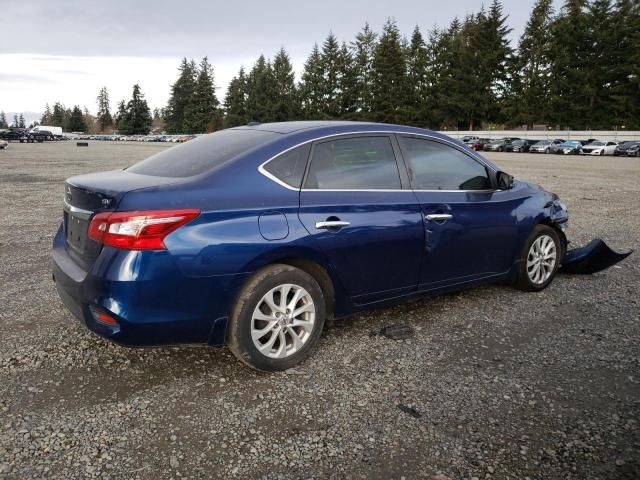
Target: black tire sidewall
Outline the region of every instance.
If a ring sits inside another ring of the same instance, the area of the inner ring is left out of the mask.
[[[233,353],[242,361],[253,368],[265,371],[276,371],[285,370],[298,364],[307,358],[319,340],[324,325],[326,312],[324,295],[318,283],[311,275],[297,268],[287,265],[272,265],[264,270],[256,273],[240,293],[230,320],[228,340],[229,346]],[[293,355],[282,359],[276,359],[264,356],[255,346],[251,337],[251,324],[253,312],[257,304],[270,289],[286,283],[296,284],[307,290],[313,299],[316,310],[315,326],[311,336],[300,350]]]
[[[529,291],[540,291],[546,288],[554,279],[557,273],[563,254],[563,248],[559,234],[555,229],[547,225],[540,224],[535,226],[532,233],[525,244],[520,260],[518,275],[518,285],[521,289]],[[533,243],[542,235],[546,235],[552,238],[555,244],[557,254],[555,264],[552,273],[546,281],[541,284],[534,284],[529,277],[527,270],[527,260],[530,249]]]

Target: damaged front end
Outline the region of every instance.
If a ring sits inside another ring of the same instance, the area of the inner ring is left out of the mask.
[[[601,239],[594,239],[588,244],[580,248],[569,250],[565,253],[559,270],[561,273],[574,274],[592,274],[607,269],[628,257],[632,252],[631,250],[627,252],[618,252],[612,249]],[[567,208],[559,199],[557,195],[551,193],[551,198],[545,206],[548,209],[550,221],[562,232],[565,248],[569,243],[564,235],[568,224],[568,213]]]
[[[594,239],[590,243],[583,247],[567,251],[563,259],[559,270],[561,273],[578,274],[592,274],[606,269],[618,263],[628,257],[632,252],[632,250],[622,253],[614,251],[601,239]]]

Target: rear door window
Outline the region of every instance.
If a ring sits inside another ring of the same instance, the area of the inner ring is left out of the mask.
[[[401,189],[401,184],[398,167],[391,141],[390,136],[365,136],[336,139],[316,144],[313,150],[311,161],[304,187],[308,189],[349,190],[360,190]]]
[[[202,136],[175,147],[171,147],[128,168],[128,172],[151,176],[174,177],[187,177],[196,175],[206,172],[247,151],[265,144],[279,136],[278,134],[271,132],[247,129],[229,129]]]
[[[415,190],[491,190],[491,184],[486,167],[469,156],[454,148],[438,142],[411,137],[402,137],[405,158],[412,180],[412,185]]]

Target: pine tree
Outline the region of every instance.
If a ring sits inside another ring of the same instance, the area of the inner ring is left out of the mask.
[[[480,119],[492,122],[497,122],[503,120],[500,114],[503,110],[509,88],[508,83],[509,77],[507,67],[513,54],[508,37],[512,30],[507,25],[507,17],[503,13],[503,8],[500,0],[493,0],[489,10],[485,16],[482,11],[477,17],[477,26],[471,47],[476,53],[477,61],[476,70],[478,83],[475,92],[474,104],[479,105]]]
[[[340,49],[338,66],[339,76],[340,100],[340,119],[358,119],[360,115],[358,113],[359,107],[358,103],[357,72],[353,54],[345,42],[343,42]]]
[[[149,133],[152,124],[152,120],[149,107],[142,93],[139,84],[134,84],[132,97],[127,104],[123,115],[119,121],[119,130],[123,133],[130,135],[145,135]]]
[[[249,121],[246,108],[247,86],[247,81],[244,69],[242,66],[237,76],[230,81],[225,98],[224,106],[226,114],[226,126],[231,127],[245,124]]]
[[[536,123],[543,123],[548,118],[550,70],[551,59],[550,44],[550,31],[553,13],[552,0],[537,0],[519,42],[517,55],[512,64],[511,89],[506,114],[514,125],[525,124],[531,127]]]
[[[341,64],[339,43],[334,35],[331,32],[324,41],[320,57],[322,76],[322,81],[320,88],[323,103],[321,108],[324,115],[328,118],[334,119],[340,117],[341,107],[341,87],[340,64]]]
[[[611,123],[615,128],[640,129],[640,3],[634,0],[618,0],[613,13],[610,24],[615,26],[612,33],[611,63],[613,67],[610,72],[611,90],[611,102],[612,114]]]
[[[567,0],[562,8],[561,13],[554,21],[551,26],[550,56],[552,60],[551,65],[550,98],[550,110],[549,119],[561,128],[567,127],[578,128],[583,128],[587,102],[584,79],[585,74],[584,61],[588,49],[587,40],[587,17],[585,11],[586,0]]]
[[[14,114],[13,120],[12,127],[17,128],[19,127],[19,122],[18,115],[16,114]]]
[[[314,44],[312,51],[305,63],[299,88],[301,99],[303,118],[310,120],[319,120],[326,119],[324,112],[324,78],[321,54],[318,45]]]
[[[185,110],[184,130],[189,133],[198,133],[211,132],[220,126],[220,121],[219,102],[215,94],[215,89],[213,69],[209,63],[207,57],[204,57],[200,64],[194,89],[193,94]]]
[[[295,77],[290,59],[284,48],[281,48],[274,58],[273,62],[274,92],[273,104],[274,121],[288,121],[297,119],[299,115],[300,109],[295,82]]]
[[[7,120],[6,119],[6,115],[4,111],[0,111],[0,129],[4,129],[8,128]]]
[[[407,97],[407,115],[406,122],[418,126],[426,126],[429,120],[429,104],[428,100],[429,92],[428,76],[429,64],[429,60],[427,48],[422,35],[418,26],[416,26],[412,34],[409,47],[407,50],[407,77],[408,82]]]
[[[65,108],[57,101],[54,105],[50,120],[50,125],[52,126],[65,127],[66,113]]]
[[[372,90],[373,94],[372,105],[372,118],[380,122],[393,123],[400,123],[405,116],[404,107],[406,102],[407,82],[405,53],[401,43],[400,33],[394,20],[389,19],[385,25],[379,41],[376,46],[372,67]]]
[[[25,120],[23,115],[24,114],[20,113],[18,123],[19,128],[26,128]]]
[[[257,60],[247,78],[247,98],[246,102],[247,108],[247,114],[250,121],[263,122],[267,122],[274,121],[275,117],[275,82],[273,69],[270,62],[262,54]]]
[[[40,124],[43,125],[51,125],[52,121],[52,113],[49,105],[47,102],[45,109],[45,110],[41,118]]]
[[[70,115],[65,130],[72,132],[85,132],[87,128],[84,118],[83,113],[79,106],[75,105],[73,108]]]
[[[370,28],[369,24],[365,23],[362,31],[357,34],[355,40],[352,45],[353,55],[353,73],[355,77],[354,93],[356,100],[358,114],[358,118],[363,119],[370,119],[369,115],[371,111],[373,102],[372,81],[372,68],[377,36]]]
[[[114,119],[114,123],[119,133],[124,134],[127,127],[126,122],[126,115],[127,111],[126,107],[126,103],[123,99],[118,104],[118,108]]]
[[[166,121],[166,129],[168,133],[191,133],[185,130],[185,114],[192,100],[195,90],[197,74],[197,68],[193,60],[189,61],[184,57],[179,67],[180,74],[178,78],[171,88],[171,93],[166,110],[165,123]]]
[[[97,116],[98,126],[100,131],[102,132],[109,129],[113,126],[113,119],[110,112],[110,104],[108,91],[106,87],[102,87],[99,92],[97,99],[98,109]]]

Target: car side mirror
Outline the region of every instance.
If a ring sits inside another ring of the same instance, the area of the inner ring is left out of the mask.
[[[498,186],[498,189],[503,190],[507,190],[512,188],[513,186],[514,177],[502,171],[498,171],[496,175],[497,182]]]

